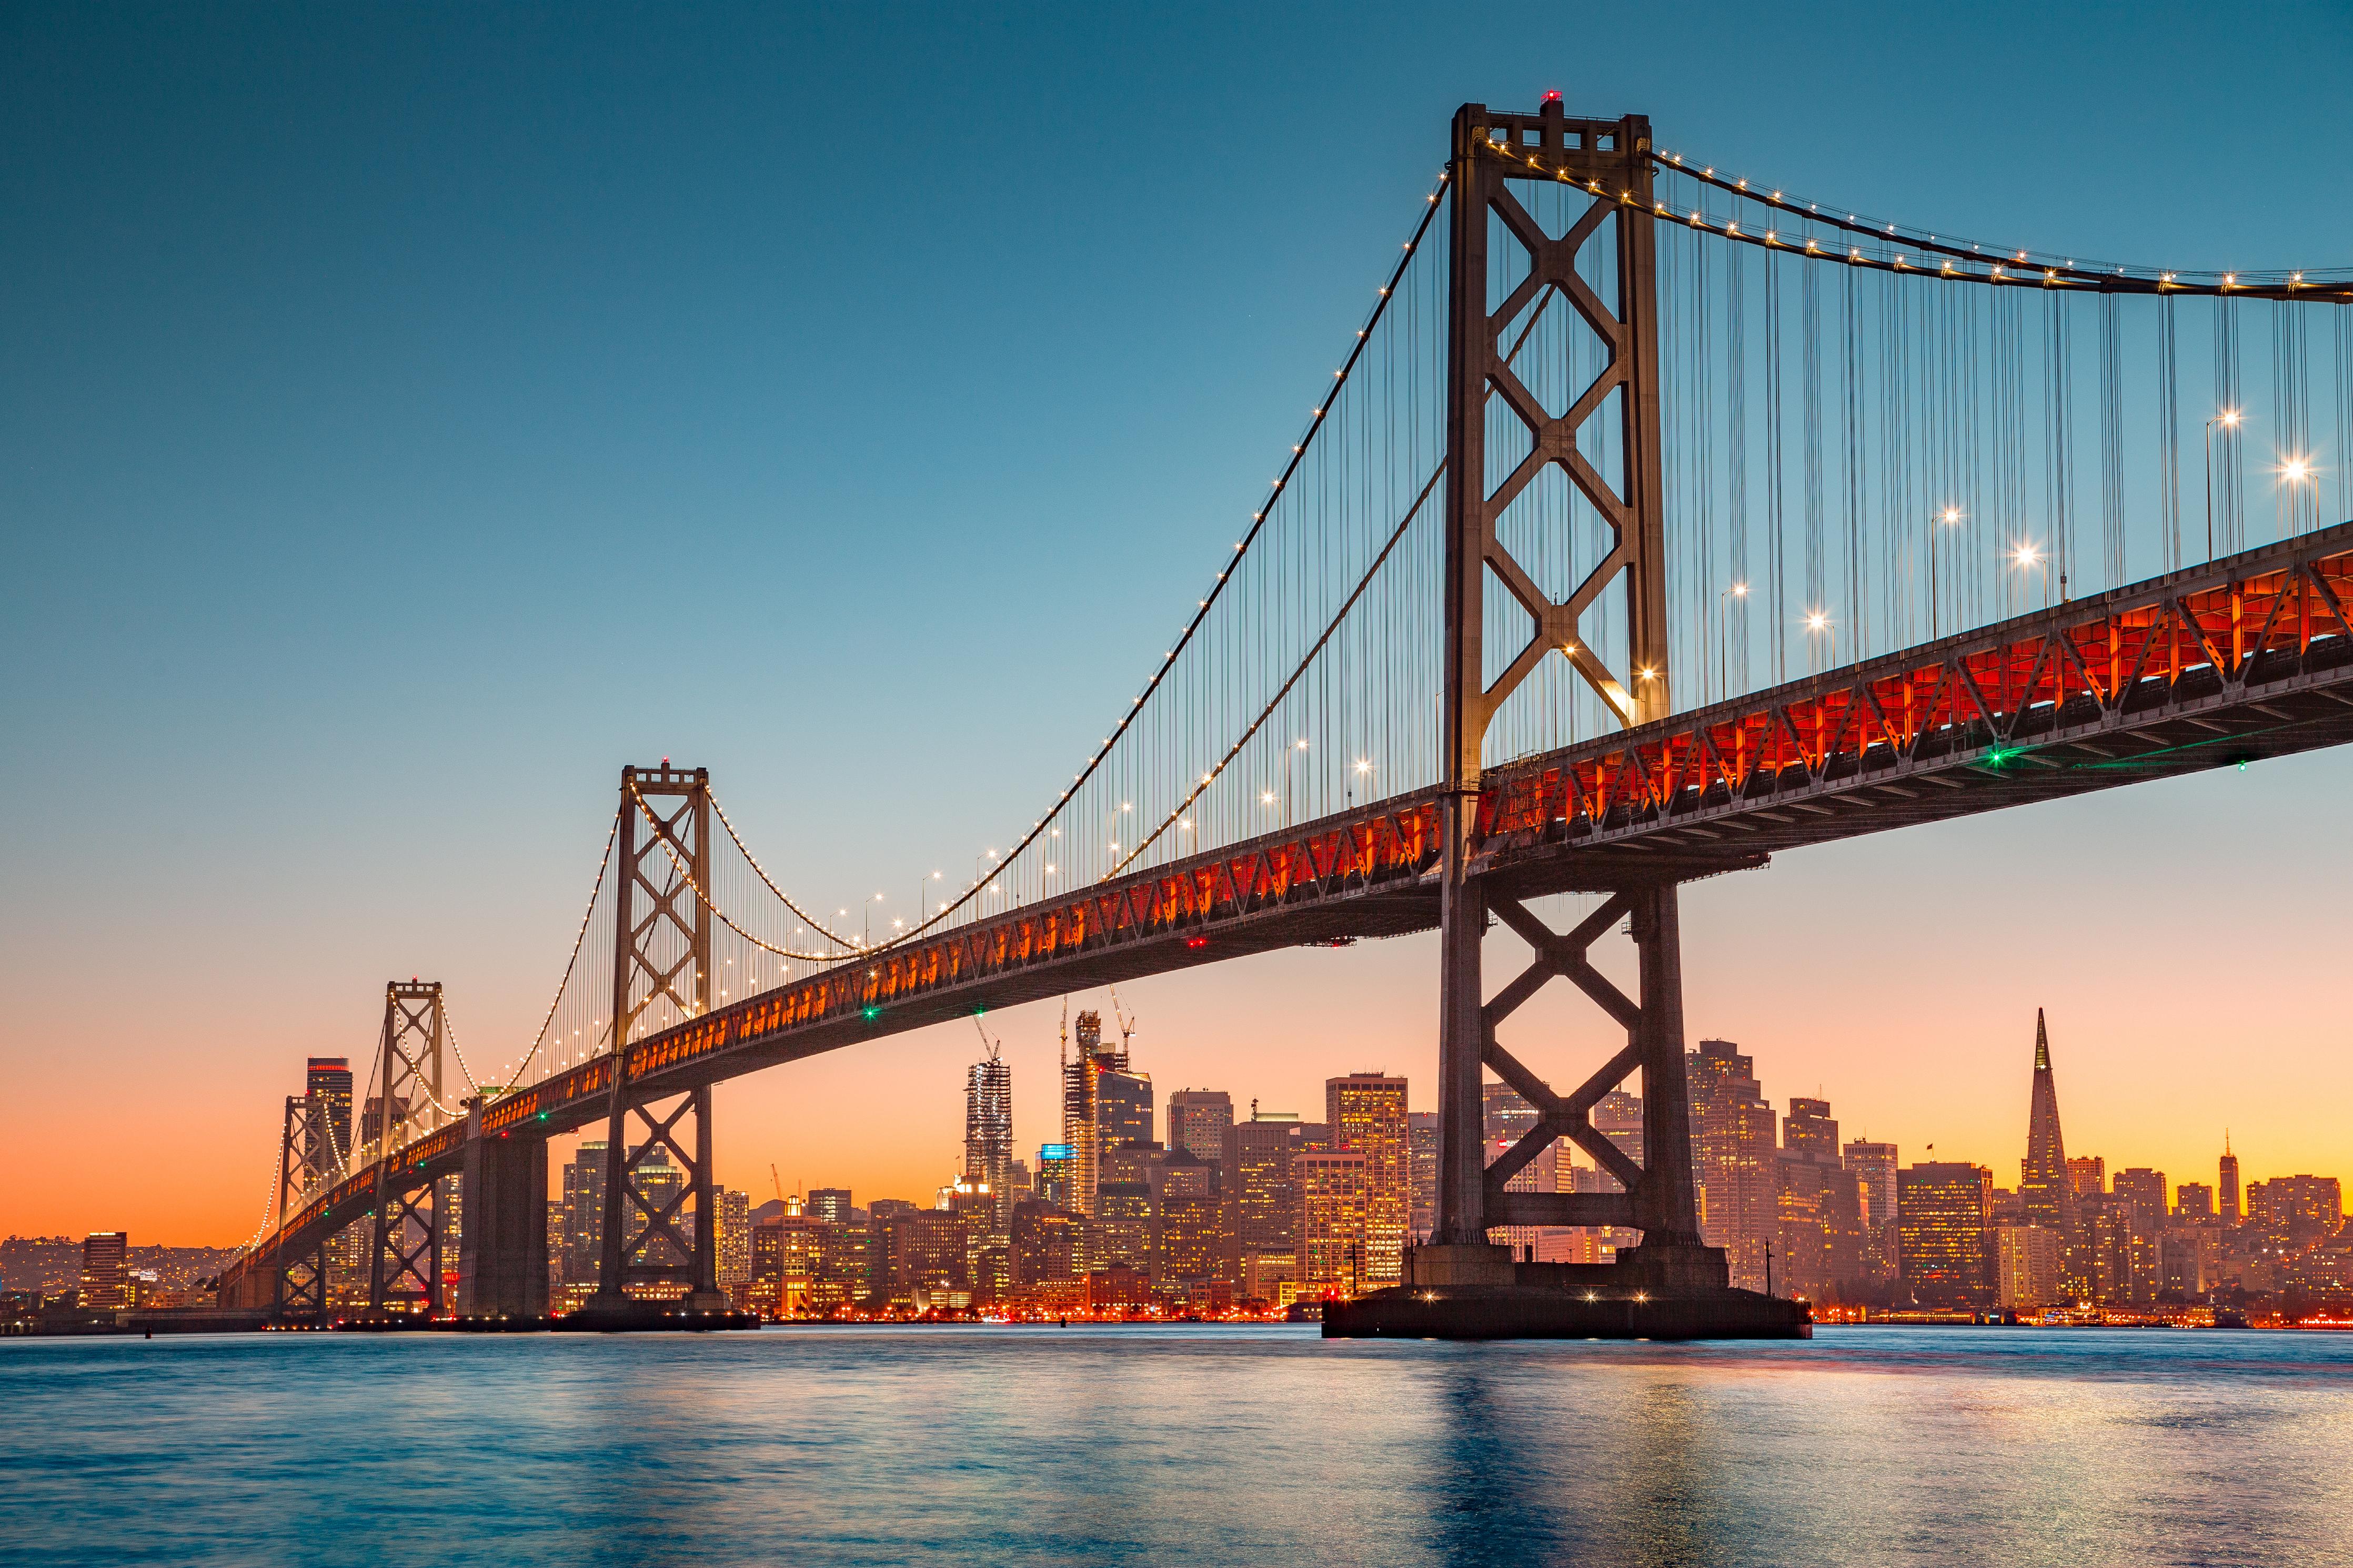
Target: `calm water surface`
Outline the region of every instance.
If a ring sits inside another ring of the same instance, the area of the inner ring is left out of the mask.
[[[2200,1332],[1826,1328],[1810,1343],[1326,1344],[1310,1328],[872,1329],[671,1337],[250,1336],[199,1339],[0,1342],[0,1563],[1194,1563],[1958,1564],[2353,1564],[2353,1336]]]

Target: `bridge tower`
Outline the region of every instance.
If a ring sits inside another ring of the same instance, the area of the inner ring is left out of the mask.
[[[318,1101],[307,1095],[286,1096],[277,1205],[281,1223],[301,1205],[311,1184],[331,1173],[324,1167],[330,1142],[324,1132],[323,1111]],[[277,1253],[271,1309],[278,1320],[315,1322],[323,1320],[328,1307],[328,1237],[322,1236],[310,1246],[298,1251],[280,1246]]]
[[[442,1259],[447,1205],[438,1182],[395,1171],[397,1147],[433,1121],[442,1102],[444,1051],[448,1032],[440,982],[388,982],[375,1080],[379,1092],[364,1108],[362,1136],[375,1144],[376,1174],[370,1268],[369,1306],[372,1311],[397,1310],[434,1316],[443,1310]]]
[[[1514,1283],[1509,1251],[1486,1243],[1490,1226],[1605,1224],[1641,1227],[1644,1276],[1666,1289],[1723,1287],[1723,1254],[1701,1247],[1688,1131],[1674,874],[1599,889],[1609,900],[1571,933],[1550,931],[1477,857],[1475,837],[1483,742],[1497,711],[1550,654],[1559,654],[1629,729],[1669,713],[1658,314],[1650,122],[1568,119],[1556,95],[1531,116],[1465,105],[1453,120],[1451,164],[1445,560],[1439,1190],[1434,1236],[1409,1264],[1410,1280],[1426,1285]],[[1496,1043],[1496,1025],[1553,977],[1568,977],[1627,1029],[1628,1046],[1574,1094],[1557,1095]],[[1600,517],[1613,541],[1594,569],[1558,601],[1514,555],[1499,526],[1508,507],[1552,466]],[[1556,417],[1527,388],[1508,353],[1530,307],[1565,303],[1606,348],[1605,368]],[[1581,1145],[1628,1189],[1621,1194],[1507,1194],[1507,1179],[1557,1137]],[[1482,1068],[1492,1067],[1538,1110],[1538,1127],[1492,1168],[1483,1163]],[[1588,1122],[1590,1105],[1639,1068],[1645,1104],[1645,1164],[1639,1168]],[[1492,913],[1535,948],[1535,963],[1489,1003],[1482,999],[1482,945]],[[1628,999],[1587,963],[1587,948],[1624,918],[1640,950],[1640,997]],[[1529,635],[1491,681],[1486,607],[1490,574],[1527,614]],[[1578,628],[1604,592],[1623,587],[1628,668],[1615,669]],[[1550,236],[1518,195],[1534,184],[1564,184],[1588,203],[1559,237]],[[1506,472],[1492,471],[1486,433],[1495,400],[1527,429],[1528,452]],[[1524,249],[1526,272],[1503,299],[1491,298],[1491,244]],[[1615,426],[1620,471],[1604,473],[1596,430]],[[1604,300],[1591,278],[1614,279],[1614,298]]]
[[[635,1060],[630,1047],[640,1035],[707,1011],[713,918],[704,899],[712,811],[707,769],[672,768],[666,758],[660,767],[624,767],[621,777],[612,1016],[614,1021],[599,1285],[588,1310],[599,1317],[628,1313],[630,1285],[684,1286],[687,1310],[723,1310],[727,1302],[717,1288],[711,1086],[647,1088],[644,1079],[651,1065]],[[695,1223],[690,1238],[680,1221],[691,1202]],[[691,1117],[691,1140],[680,1124]]]

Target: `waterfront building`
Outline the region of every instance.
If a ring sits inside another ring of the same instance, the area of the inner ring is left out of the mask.
[[[1372,1199],[1368,1155],[1361,1151],[1326,1151],[1302,1152],[1295,1159],[1302,1193],[1300,1283],[1313,1294],[1351,1297],[1363,1293],[1368,1279]]]
[[[2064,1243],[2061,1234],[2046,1226],[2029,1224],[1999,1227],[1993,1234],[1997,1268],[1996,1305],[2008,1311],[2032,1312],[2062,1301]]]
[[[1164,1187],[1156,1199],[1156,1228],[1154,1278],[1168,1285],[1198,1285],[1219,1278],[1225,1255],[1220,1199],[1213,1190],[1194,1191],[1172,1184]]]
[[[971,1288],[965,1218],[953,1212],[909,1207],[885,1218],[891,1298],[895,1301],[912,1300],[915,1292],[969,1292]]]
[[[83,1313],[107,1314],[133,1306],[129,1267],[127,1232],[89,1233],[82,1246],[79,1300]]]
[[[1981,1308],[1992,1305],[1996,1285],[1989,1257],[1991,1172],[1970,1163],[1917,1163],[1899,1173],[1899,1225],[1902,1278],[1915,1297],[1926,1306]]]
[[[1119,1265],[1146,1272],[1150,1270],[1154,1221],[1153,1194],[1150,1183],[1137,1172],[1137,1179],[1100,1182],[1089,1263],[1102,1266]]]
[[[2211,1239],[2203,1229],[2174,1229],[2162,1234],[2159,1248],[2159,1300],[2195,1300],[2202,1297],[2211,1285]]]
[[[752,1242],[749,1196],[745,1193],[719,1186],[713,1190],[716,1227],[714,1235],[716,1279],[721,1289],[738,1301],[752,1275]]]
[[[1368,1289],[1398,1283],[1409,1205],[1409,1164],[1407,1135],[1408,1080],[1375,1070],[1326,1079],[1326,1118],[1338,1149],[1357,1151],[1365,1155],[1367,1206],[1365,1270]]]
[[[1015,1205],[1011,1217],[1009,1256],[1011,1281],[1016,1289],[1052,1281],[1079,1279],[1087,1272],[1082,1222],[1078,1216],[1034,1199]]]
[[[1702,1229],[1705,1244],[1725,1248],[1733,1287],[1761,1291],[1767,1284],[1767,1252],[1778,1229],[1778,1145],[1777,1118],[1753,1073],[1753,1061],[1728,1040],[1702,1040],[1687,1058],[1692,1139]]]

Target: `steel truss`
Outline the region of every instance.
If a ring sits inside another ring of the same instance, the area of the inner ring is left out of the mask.
[[[446,1214],[438,1184],[394,1155],[439,1113],[443,1079],[443,1052],[448,1032],[440,982],[387,983],[376,1079],[381,1092],[366,1128],[378,1151],[369,1267],[369,1310],[438,1315],[444,1305],[442,1258]]]
[[[608,1093],[607,1165],[597,1306],[607,1310],[623,1307],[635,1286],[646,1296],[683,1294],[690,1308],[713,1310],[725,1305],[717,1289],[710,1087],[649,1091],[621,1067],[648,1012],[670,1011],[684,1021],[707,1011],[712,917],[698,889],[707,885],[712,808],[707,769],[674,769],[666,763],[659,768],[623,768],[613,1010],[616,1047]],[[694,1124],[691,1145],[679,1126],[691,1114]],[[682,1220],[691,1204],[694,1221],[691,1236]],[[677,1178],[674,1191],[660,1192],[671,1172]]]
[[[281,1216],[292,1214],[318,1179],[329,1173],[319,1168],[320,1152],[328,1146],[321,1107],[308,1095],[286,1097],[277,1208]],[[277,1257],[272,1300],[273,1313],[282,1321],[319,1321],[324,1318],[328,1306],[328,1235],[321,1234],[300,1248],[280,1248]]]
[[[1603,1226],[1642,1229],[1645,1245],[1697,1247],[1700,1241],[1689,1142],[1679,973],[1677,887],[1670,881],[1614,893],[1569,932],[1556,934],[1520,901],[1503,894],[1490,895],[1493,911],[1535,950],[1531,964],[1482,1009],[1482,1061],[1536,1110],[1538,1124],[1482,1172],[1484,1217],[1490,1226]],[[1627,1030],[1627,1045],[1568,1095],[1557,1095],[1497,1041],[1496,1026],[1554,978],[1567,978]],[[1614,1194],[1506,1192],[1508,1181],[1556,1140],[1565,1138],[1583,1149],[1625,1189]],[[1643,1075],[1645,1163],[1639,1165],[1588,1121],[1591,1107],[1639,1069]],[[1630,999],[1590,964],[1586,953],[1595,940],[1629,916],[1640,958],[1641,1002]]]
[[[1556,99],[1531,117],[1464,105],[1453,121],[1448,376],[1448,462],[1441,818],[1440,1150],[1435,1246],[1482,1250],[1502,1214],[1527,1209],[1503,1184],[1557,1136],[1588,1149],[1630,1189],[1609,1222],[1645,1226],[1647,1245],[1697,1247],[1687,1130],[1646,1145],[1647,1170],[1635,1168],[1586,1121],[1588,1106],[1639,1066],[1645,1080],[1646,1124],[1681,1111],[1683,1072],[1675,893],[1671,879],[1619,889],[1608,908],[1634,915],[1643,962],[1643,1004],[1631,1004],[1591,970],[1583,952],[1609,921],[1559,937],[1490,882],[1475,858],[1484,742],[1496,713],[1550,651],[1560,653],[1627,726],[1662,717],[1669,709],[1655,261],[1648,120],[1569,121]],[[1563,1100],[1495,1044],[1493,1024],[1557,973],[1575,980],[1629,1027],[1630,1046],[1598,1079]],[[1557,467],[1613,531],[1614,547],[1565,600],[1556,602],[1500,540],[1504,513],[1546,466]],[[1556,293],[1608,348],[1608,364],[1559,417],[1551,416],[1514,370],[1504,337]],[[1555,241],[1513,194],[1513,181],[1552,182],[1493,155],[1499,141],[1548,170],[1570,169],[1607,190]],[[1532,1101],[1544,1120],[1494,1172],[1483,1169],[1482,1071],[1489,1065]],[[1482,947],[1492,907],[1536,947],[1537,963],[1491,1005],[1482,1005]],[[1492,683],[1485,682],[1486,584],[1492,573],[1532,620],[1530,637]],[[1620,577],[1626,585],[1630,670],[1612,671],[1578,632],[1583,612]],[[1491,483],[1484,437],[1491,398],[1500,398],[1527,430],[1531,449],[1512,472]],[[1617,395],[1624,464],[1615,488],[1579,447],[1578,432]],[[1499,304],[1488,299],[1490,226],[1496,219],[1527,253],[1527,274]],[[1611,220],[1617,299],[1605,302],[1577,269],[1577,257]]]

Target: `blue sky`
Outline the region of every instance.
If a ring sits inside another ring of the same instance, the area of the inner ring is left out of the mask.
[[[0,746],[8,1020],[5,1227],[220,1229],[248,1200],[301,1053],[364,1050],[387,974],[439,973],[473,1037],[526,1037],[554,982],[624,762],[704,763],[765,862],[821,903],[905,885],[1027,823],[1119,708],[1260,493],[1440,167],[1455,104],[1526,105],[1558,87],[1577,113],[1648,112],[1666,146],[1948,231],[2188,268],[2341,264],[2353,251],[2342,121],[2353,31],[2344,7],[1653,7],[1637,9],[679,7],[15,7],[0,19],[0,289],[9,325],[0,394]],[[2005,1163],[2025,1111],[2021,1011],[2048,993],[2074,1003],[2084,1108],[2113,1088],[2119,1130],[2170,1117],[2140,1163],[2204,1161],[2212,1091],[2129,1083],[2155,1030],[2179,1073],[2224,1029],[2275,1036],[2243,1115],[2343,1056],[2334,1011],[2265,996],[2303,942],[2331,963],[2342,932],[2309,925],[2186,967],[2121,915],[2183,894],[2211,910],[2339,909],[2347,858],[2328,832],[2346,764],[2326,758],[1823,852],[1694,900],[1694,1028],[1756,1041],[1774,1096],[1814,1089],[1895,1134]],[[1169,1086],[1203,1079],[1305,1110],[1364,1053],[1426,1079],[1434,980],[1409,943],[1324,981],[1294,956],[1139,988]],[[873,1069],[847,1060],[733,1090],[741,1184],[770,1158],[803,1158],[808,1177],[907,1185],[952,1159],[965,1038],[895,1047],[932,1095],[890,1150],[828,1140],[816,1115]],[[64,1164],[92,1081],[111,1081],[146,1152],[94,1173]],[[1025,1140],[1044,1134],[1050,1026],[1008,1015]],[[1788,976],[1836,963],[1872,969],[1871,1018],[1814,1011]],[[1218,1036],[1238,994],[1288,1051],[1242,1070]],[[1912,1031],[1958,1054],[1943,1079],[1886,1069],[1882,1033]],[[1903,974],[1926,954],[1968,988],[1925,1019]],[[2351,1149],[2283,1110],[2281,1141],[2316,1161]],[[185,1200],[154,1192],[157,1162],[205,1174]],[[1806,929],[1757,937],[1755,917],[1789,910]],[[2019,910],[2048,912],[2050,941],[2020,939]]]

